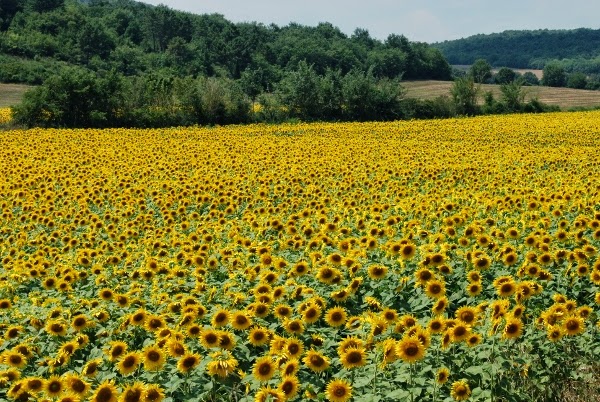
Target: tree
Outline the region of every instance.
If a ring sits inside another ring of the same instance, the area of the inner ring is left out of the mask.
[[[46,12],[51,11],[64,6],[65,0],[28,0],[26,3],[26,7],[30,8],[33,11],[43,13],[41,12]]]
[[[527,71],[521,77],[523,81],[523,85],[531,85],[536,86],[540,83],[539,79],[533,72]]]
[[[584,89],[587,87],[588,81],[587,76],[584,74],[580,72],[576,72],[569,75],[567,81],[567,85],[569,88],[580,89]]]
[[[522,89],[522,84],[520,80],[516,80],[509,83],[502,84],[500,88],[502,93],[502,100],[505,105],[507,110],[511,112],[519,112],[523,110],[524,99],[525,97],[525,93]]]
[[[87,60],[96,55],[103,59],[106,58],[115,47],[115,41],[105,27],[98,21],[94,20],[85,23],[81,29],[79,34],[78,41],[79,48]]]
[[[469,70],[469,75],[475,83],[483,83],[490,79],[492,75],[492,69],[490,64],[484,59],[477,59],[471,66]]]
[[[542,84],[546,86],[555,87],[563,87],[567,84],[567,79],[565,71],[563,67],[557,63],[547,63],[543,70]]]
[[[66,69],[60,74],[47,79],[44,84],[29,91],[25,94],[22,104],[15,108],[15,121],[30,126],[73,127],[100,127],[110,123],[120,105],[121,81],[120,77],[114,74],[101,78],[88,71],[80,69]]]
[[[477,113],[477,99],[479,90],[472,77],[456,78],[451,89],[451,94],[458,114],[465,115],[472,115]]]
[[[495,75],[494,80],[496,84],[507,84],[513,82],[517,77],[517,73],[513,70],[509,68],[505,67],[501,67]]]
[[[298,64],[298,69],[285,75],[278,87],[279,96],[282,104],[288,107],[292,116],[307,120],[313,120],[320,117],[321,107],[320,78],[314,70],[313,66],[307,64],[304,60]]]

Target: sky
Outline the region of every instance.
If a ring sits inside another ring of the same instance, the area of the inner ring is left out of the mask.
[[[235,22],[260,22],[267,25],[273,23],[282,26],[295,22],[304,25],[314,26],[321,22],[330,22],[349,35],[358,27],[368,30],[372,37],[382,40],[392,33],[405,35],[410,41],[435,42],[462,38],[481,33],[487,34],[509,30],[532,29],[545,29],[600,28],[600,1],[592,0],[454,0],[291,0],[141,0],[149,4],[164,4],[174,9],[200,14],[209,13],[223,14],[228,20]]]

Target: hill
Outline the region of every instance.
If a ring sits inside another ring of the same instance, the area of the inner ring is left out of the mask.
[[[401,75],[413,79],[442,79],[451,77],[450,66],[438,50],[426,44],[410,42],[404,36],[392,34],[384,41],[372,38],[367,30],[357,28],[350,37],[333,25],[325,22],[312,27],[293,23],[286,26],[266,25],[254,22],[234,23],[219,14],[195,14],[174,10],[164,5],[154,6],[130,0],[96,0],[85,2],[70,0],[5,0],[0,4],[0,82],[15,82],[36,84],[64,69],[65,65],[81,67],[95,72],[114,71],[125,76],[135,76],[158,73],[167,77],[202,76],[224,76],[239,80],[246,73],[257,76],[257,90],[268,90],[281,79],[283,72],[296,69],[300,62],[305,61],[321,75],[329,69],[339,70],[344,74],[352,70],[366,70],[370,67],[377,78],[395,78]]]
[[[451,64],[471,64],[477,59],[481,58],[485,59],[494,66],[503,66],[515,68],[542,68],[545,63],[551,60],[577,60],[581,64],[600,64],[600,34],[600,30],[581,28],[572,30],[514,30],[485,35],[481,34],[461,39],[441,42],[431,45],[441,51]],[[583,65],[575,69],[581,70]]]

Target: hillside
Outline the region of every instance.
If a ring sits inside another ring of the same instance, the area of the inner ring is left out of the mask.
[[[107,0],[85,3],[73,0],[11,0],[0,4],[0,82],[13,82],[37,84],[68,66],[78,66],[98,73],[113,71],[126,76],[135,76],[160,73],[162,77],[211,76],[252,79],[256,91],[269,90],[281,79],[284,72],[295,69],[304,60],[322,75],[328,70],[339,70],[344,74],[352,70],[366,70],[370,67],[377,78],[395,78],[401,75],[414,79],[442,79],[451,77],[450,66],[438,50],[426,44],[409,42],[404,36],[391,34],[384,42],[371,37],[368,31],[357,28],[350,37],[331,24],[324,22],[312,27],[293,23],[286,26],[268,25],[253,22],[235,23],[218,14],[195,14],[174,10],[165,5],[153,6],[130,0]]]
[[[596,59],[600,54],[600,30],[582,28],[571,30],[514,30],[486,35],[480,34],[461,39],[441,42],[431,45],[441,51],[451,64],[471,64],[477,59],[481,58],[485,59],[494,66],[505,66],[515,68],[541,68],[546,61],[564,59],[584,61],[596,60],[600,65],[600,60]]]

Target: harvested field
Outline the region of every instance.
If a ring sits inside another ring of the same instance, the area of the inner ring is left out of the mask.
[[[562,109],[566,109],[578,107],[600,107],[600,91],[582,90],[567,88],[558,88],[538,86],[524,87],[526,94],[526,101],[536,97],[541,101],[550,105],[557,105]],[[446,95],[450,96],[450,90],[452,86],[452,82],[446,81],[422,80],[424,81],[407,81],[402,83],[407,90],[406,97],[411,98],[415,98],[432,99],[439,96]],[[492,91],[497,99],[501,96],[500,85],[482,84],[481,87],[482,94],[488,91]]]
[[[0,108],[4,108],[20,103],[23,95],[31,86],[19,84],[6,84],[0,83]]]

